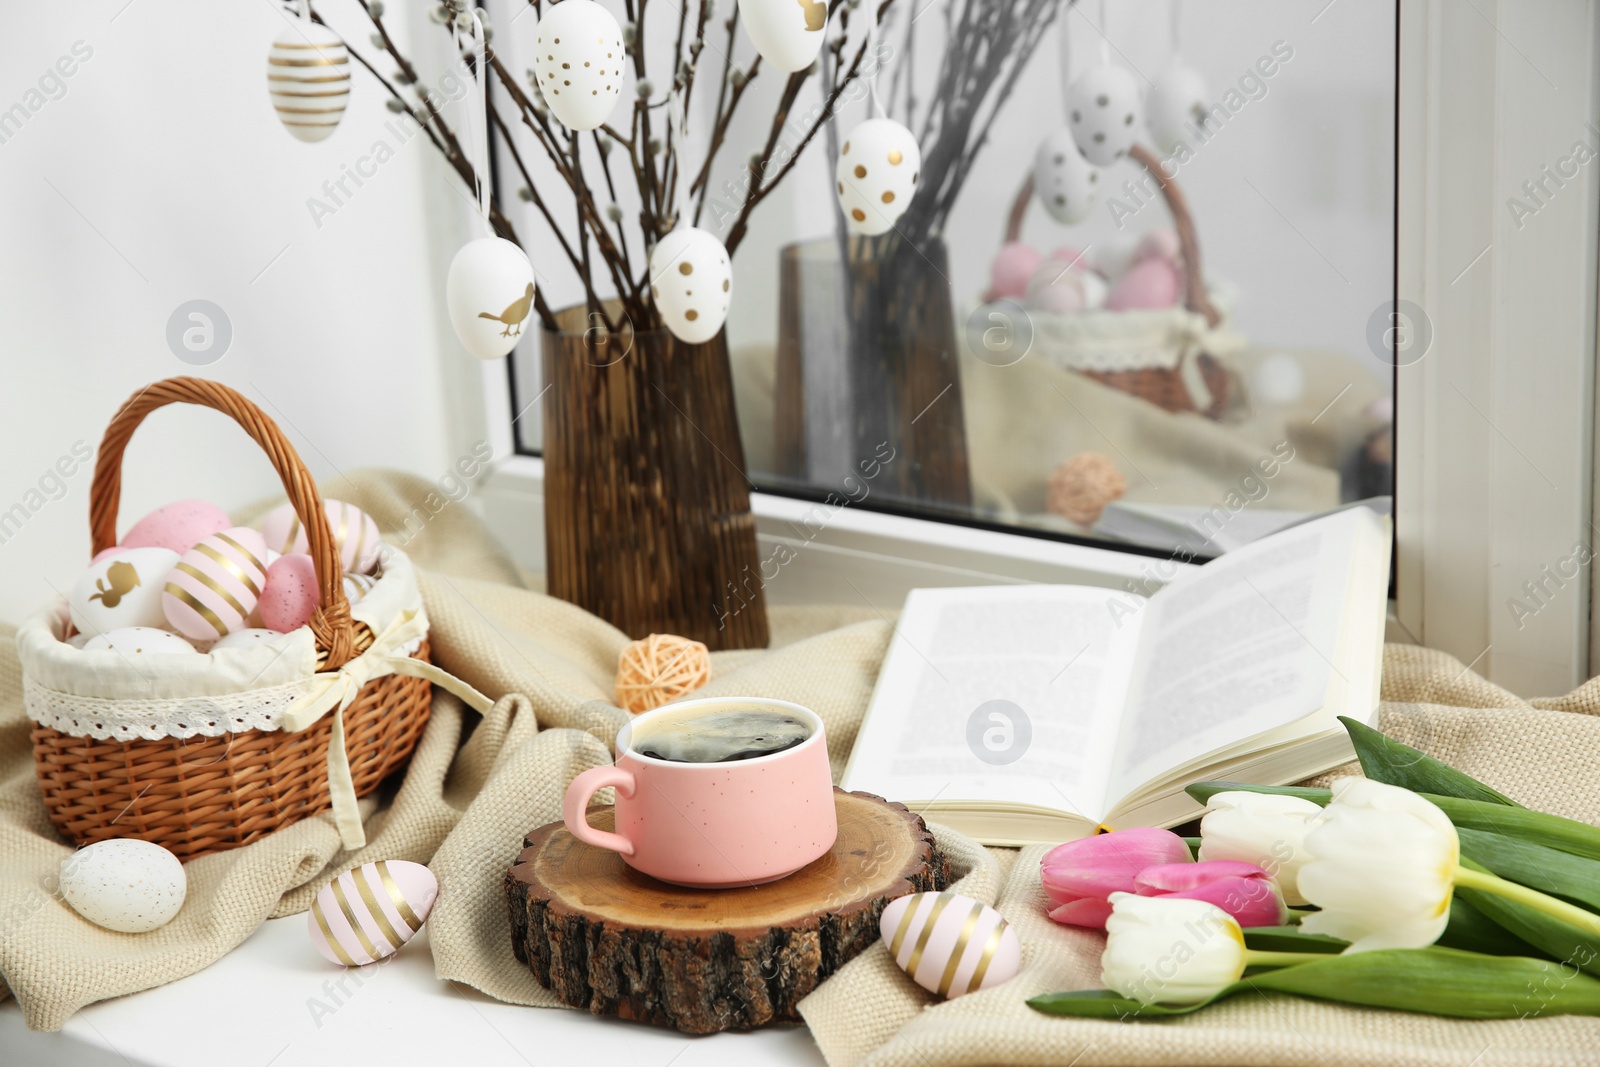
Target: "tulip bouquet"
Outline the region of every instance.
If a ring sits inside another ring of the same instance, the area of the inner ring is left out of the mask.
[[[1360,1005],[1477,1019],[1600,1013],[1600,828],[1527,809],[1472,778],[1352,720],[1345,720],[1365,774],[1322,789],[1198,783],[1188,792],[1207,806],[1198,841],[1153,828],[1119,831],[1059,846],[1045,857],[1041,872],[1053,920],[1107,931],[1101,989],[1047,994],[1027,1002],[1045,1014],[1103,1018],[1159,1018],[1191,1012],[1243,990],[1275,991]]]

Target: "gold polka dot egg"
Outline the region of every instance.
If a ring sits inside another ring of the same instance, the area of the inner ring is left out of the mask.
[[[815,61],[824,41],[830,6],[825,0],[738,0],[738,11],[744,28],[764,60],[783,71],[792,73],[805,69]]]
[[[621,28],[612,14],[594,0],[565,0],[550,7],[534,29],[534,72],[545,101],[560,122],[571,130],[593,130],[605,122],[612,112],[622,88],[624,73],[624,52]]]
[[[322,25],[298,18],[272,45],[267,59],[267,79],[270,96],[280,121],[295,138],[308,142],[320,141],[330,136],[341,120],[349,100],[350,86],[350,62],[347,48],[337,34]]]
[[[714,235],[700,228],[683,227],[669,233],[658,242],[650,256],[652,296],[666,328],[678,339],[689,344],[705,343],[715,337],[726,321],[731,295],[731,262],[725,247]]]
[[[996,910],[966,896],[947,891],[907,894],[887,904],[880,921],[880,932],[894,962],[921,987],[949,999],[996,986],[1017,975],[1021,965],[1021,945],[1015,930]]]
[[[850,232],[860,235],[874,236],[889,232],[908,208],[920,177],[921,159],[919,146],[910,130],[892,119],[879,118],[865,121],[854,128],[842,147],[836,168],[836,191]]]

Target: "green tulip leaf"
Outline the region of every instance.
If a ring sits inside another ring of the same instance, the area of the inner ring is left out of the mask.
[[[1259,951],[1290,952],[1323,952],[1335,955],[1348,947],[1349,942],[1324,935],[1303,933],[1298,926],[1246,927],[1243,932],[1247,948]]]
[[[1499,834],[1466,827],[1458,827],[1462,855],[1469,857],[1495,875],[1550,895],[1558,896],[1591,909],[1600,909],[1600,860],[1591,859]]]
[[[1424,797],[1440,808],[1457,827],[1488,831],[1521,843],[1538,845],[1600,861],[1600,828],[1573,820],[1528,809],[1441,795],[1423,793]]]
[[[1297,797],[1324,806],[1331,800],[1331,789],[1290,786],[1267,786],[1227,781],[1205,781],[1194,783],[1186,787],[1187,794],[1199,803],[1206,804],[1212,796],[1224,792],[1237,791]]]
[[[1262,972],[1226,987],[1210,1000],[1196,1005],[1172,1006],[1146,1005],[1104,990],[1044,994],[1027,1000],[1028,1006],[1049,1015],[1126,1020],[1180,1016],[1245,990],[1274,991],[1342,1003],[1470,1019],[1524,1018],[1565,1014],[1600,1015],[1600,981],[1553,961],[1518,957],[1495,957],[1433,946],[1425,949],[1396,949],[1332,956],[1323,960]]]
[[[1518,956],[1539,957],[1545,954],[1489,918],[1481,911],[1470,903],[1459,892],[1452,895],[1449,925],[1435,944],[1439,946],[1498,956]]]
[[[1470,776],[1412,747],[1391,739],[1378,730],[1345,716],[1340,716],[1339,721],[1346,727],[1366,778],[1423,793],[1462,798],[1515,807],[1514,801]]]
[[[1457,889],[1455,894],[1489,919],[1514,935],[1532,945],[1540,952],[1559,962],[1556,966],[1577,969],[1592,975],[1600,975],[1600,938],[1525,904],[1491,893],[1467,889]],[[1463,859],[1463,866],[1478,870],[1485,868],[1469,859]]]

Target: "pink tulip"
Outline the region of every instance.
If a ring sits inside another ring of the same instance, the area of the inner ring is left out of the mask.
[[[1166,830],[1151,828],[1133,828],[1068,842],[1048,852],[1041,862],[1041,877],[1051,906],[1050,917],[1058,922],[1103,930],[1112,909],[1106,898],[1114,892],[1139,892],[1136,879],[1146,868],[1190,865],[1190,850],[1182,838]]]
[[[1135,878],[1136,893],[1145,896],[1162,896],[1206,901],[1219,907],[1234,917],[1242,927],[1271,926],[1281,925],[1286,921],[1287,911],[1278,888],[1266,871],[1252,864],[1228,861],[1170,863],[1145,868]]]

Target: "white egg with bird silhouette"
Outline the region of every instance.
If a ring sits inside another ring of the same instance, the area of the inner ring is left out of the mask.
[[[553,114],[563,125],[574,131],[592,130],[606,122],[615,107],[625,79],[625,54],[622,31],[616,19],[608,10],[592,0],[567,0],[550,6],[534,29],[534,75],[544,98]]]
[[[1135,141],[1142,111],[1138,84],[1133,74],[1125,68],[1110,63],[1088,69],[1069,86],[1067,101],[1069,125],[1077,145],[1091,164],[1104,167],[1124,157]]]
[[[96,635],[130,627],[165,627],[167,623],[162,601],[163,584],[180,559],[180,554],[162,546],[113,550],[88,567],[75,582],[69,595],[72,623],[79,632]]]
[[[516,244],[497,237],[486,237],[467,244],[456,255],[449,268],[446,287],[447,309],[456,334],[467,351],[479,359],[492,360],[505,356],[517,346],[526,325],[533,319],[536,288],[533,268],[526,254]]]
[[[726,321],[731,294],[731,262],[726,248],[714,234],[696,227],[682,227],[669,233],[658,242],[650,256],[651,293],[664,325],[677,339],[690,344],[705,343],[715,337]]]
[[[815,61],[824,41],[829,12],[827,0],[738,0],[738,13],[749,37],[764,60],[783,71],[791,73],[805,69]]]
[[[1209,114],[1204,78],[1195,68],[1175,59],[1156,80],[1145,101],[1145,120],[1151,139],[1160,152],[1170,154],[1176,152],[1180,147],[1193,144],[1204,130]]]
[[[351,83],[349,53],[342,39],[326,26],[303,19],[294,19],[291,27],[273,41],[267,61],[267,80],[270,97],[281,123],[297,139],[308,142],[320,141],[330,136],[341,120],[348,104]]]
[[[1045,138],[1036,152],[1034,168],[1035,193],[1043,207],[1057,221],[1064,224],[1076,224],[1088,218],[1098,197],[1099,171],[1081,153],[1070,129],[1063,128]]]
[[[836,166],[836,193],[845,215],[847,228],[854,234],[874,236],[888,232],[909,207],[920,177],[921,155],[915,136],[903,124],[887,118],[868,119],[853,128],[842,146]]]

